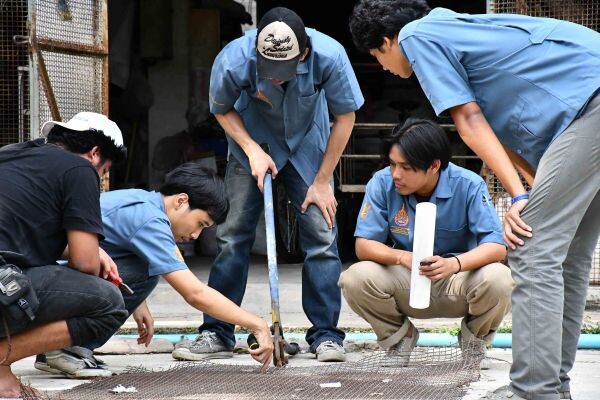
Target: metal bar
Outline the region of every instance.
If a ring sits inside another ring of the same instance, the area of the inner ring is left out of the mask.
[[[107,0],[103,0],[101,4],[102,22],[103,22],[102,31],[102,42],[101,44],[102,48],[106,50],[106,55],[102,61],[102,111],[107,117],[109,113],[109,71],[108,38],[108,21]]]
[[[278,271],[276,251],[276,246],[274,224],[274,210],[273,201],[272,180],[271,173],[266,173],[264,179],[263,195],[264,199],[264,210],[266,230],[266,238],[269,278],[271,301],[271,311],[273,324],[280,323],[279,301],[278,280]]]
[[[39,48],[43,50],[55,52],[68,53],[78,55],[108,56],[108,49],[106,45],[99,46],[95,46],[83,44],[65,42],[53,39],[49,39],[41,37],[37,37],[36,40]]]
[[[355,123],[353,128],[362,130],[363,129],[391,129],[398,125],[395,123]],[[446,129],[455,130],[456,128],[454,124],[438,124],[444,129]]]
[[[52,119],[56,121],[61,121],[61,119],[57,104],[42,54],[37,45],[36,40],[35,28],[36,24],[35,11],[32,16],[32,20],[30,26],[30,38],[29,42],[30,50],[34,58],[37,62],[40,80],[51,112]]]
[[[24,97],[24,83],[23,74],[29,70],[27,66],[17,66],[18,74],[18,142],[24,142],[25,135],[24,118],[25,114]]]

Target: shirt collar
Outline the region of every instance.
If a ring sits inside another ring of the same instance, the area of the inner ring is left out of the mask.
[[[439,198],[448,198],[452,197],[452,189],[450,185],[449,174],[450,164],[444,170],[440,170],[440,174],[437,185],[434,191],[431,196],[432,200]]]

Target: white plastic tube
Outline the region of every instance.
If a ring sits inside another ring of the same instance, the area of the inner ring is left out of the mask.
[[[429,202],[422,202],[417,204],[415,218],[411,276],[410,299],[409,301],[410,307],[417,309],[425,309],[429,307],[430,303],[430,298],[431,280],[427,277],[419,274],[420,261],[424,258],[433,255],[435,230],[436,212],[436,205]]]

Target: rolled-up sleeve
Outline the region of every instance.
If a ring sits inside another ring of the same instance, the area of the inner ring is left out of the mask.
[[[475,96],[470,86],[468,76],[464,66],[459,62],[460,57],[452,49],[442,46],[438,43],[415,35],[411,35],[401,40],[401,48],[411,64],[414,71],[425,94],[428,98],[438,116],[444,111],[452,107],[476,101]]]
[[[388,237],[389,232],[388,219],[388,207],[386,198],[386,194],[384,190],[379,176],[375,176],[368,182],[363,202],[357,220],[356,228],[354,236],[385,243]]]
[[[231,65],[230,60],[230,56],[227,52],[227,47],[217,57],[214,62],[211,71],[209,95],[209,105],[211,114],[223,114],[233,109],[235,103],[240,96],[242,90],[244,77],[243,76],[243,68],[238,65]]]
[[[329,109],[333,115],[340,115],[358,110],[364,104],[364,99],[355,74],[346,53],[344,49],[340,46],[340,51],[338,56],[328,69],[327,74],[323,83],[323,87]]]
[[[476,185],[472,185],[469,189],[468,208],[468,216],[469,228],[475,237],[478,246],[484,243],[496,243],[504,245],[502,234],[502,229],[499,218],[493,205],[491,197],[484,182],[482,182]]]

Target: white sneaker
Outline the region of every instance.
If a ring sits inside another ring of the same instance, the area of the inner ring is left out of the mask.
[[[37,356],[34,366],[37,369],[56,374],[62,374],[70,378],[79,379],[86,379],[100,377],[109,377],[114,374],[104,367],[104,363],[100,361],[93,356],[93,351],[79,346],[73,346],[63,349],[49,352]]]
[[[560,398],[561,399],[568,399],[566,400],[572,399],[570,392],[571,391],[562,391],[564,392],[559,392]]]
[[[345,353],[343,346],[335,342],[331,341],[324,341],[317,347],[316,352],[317,360],[323,362],[342,362],[346,360]]]

